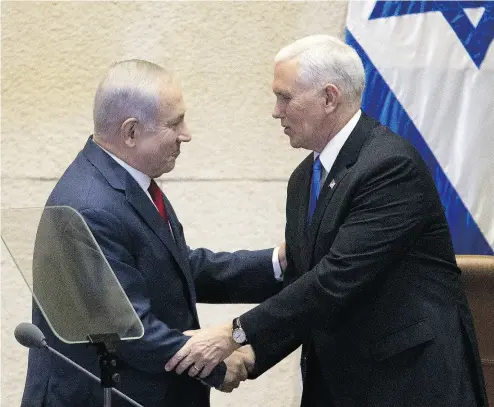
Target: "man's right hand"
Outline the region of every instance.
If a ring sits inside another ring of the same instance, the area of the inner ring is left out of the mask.
[[[234,389],[239,387],[241,381],[247,380],[248,376],[248,372],[252,371],[255,363],[255,356],[251,346],[244,346],[231,354],[231,355],[223,361],[227,365],[227,370],[223,384],[217,389],[223,392],[231,393]]]

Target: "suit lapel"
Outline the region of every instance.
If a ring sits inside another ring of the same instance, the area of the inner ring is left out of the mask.
[[[191,308],[197,321],[198,317],[195,305],[196,299],[195,287],[187,258],[184,251],[186,249],[182,243],[181,234],[178,225],[178,220],[175,213],[172,208],[170,203],[163,194],[166,209],[171,227],[173,232],[173,237],[168,225],[163,219],[143,190],[131,176],[127,172],[128,178],[126,193],[127,200],[166,246],[173,256],[184,276],[188,285],[191,304]]]
[[[188,259],[188,249],[181,230],[179,223],[178,218],[165,194],[163,194],[165,205],[174,237],[175,237],[175,243],[179,253],[179,258],[178,262],[184,272],[186,278],[190,288],[191,299],[194,305],[196,304],[196,296],[195,285],[192,276]],[[196,318],[198,320],[197,312],[195,306],[193,307]]]
[[[126,199],[148,226],[149,226],[171,253],[188,283],[191,302],[193,311],[197,320],[197,315],[195,307],[196,295],[193,281],[188,262],[187,257],[184,251],[180,251],[179,246],[183,245],[180,232],[178,226],[178,220],[168,200],[164,196],[165,204],[174,235],[177,237],[177,243],[174,239],[167,224],[163,220],[149,198],[130,174],[121,166],[93,142],[91,137],[84,148],[83,153],[87,158],[105,177],[113,188],[119,190],[124,191]]]
[[[325,212],[336,190],[345,177],[349,172],[350,167],[354,164],[357,159],[361,149],[370,134],[370,129],[378,123],[362,112],[361,118],[345,143],[339,153],[321,189],[311,224],[308,226],[309,249],[312,253],[318,231]]]
[[[146,195],[142,189],[132,177],[128,174],[125,192],[127,201],[130,203],[147,224],[167,247],[180,267],[183,268],[183,259],[179,252],[177,244],[174,239],[167,224],[163,220],[151,201]]]
[[[334,175],[333,171],[330,172],[324,184],[321,188],[320,194],[317,203],[311,223],[308,228],[309,247],[312,247],[325,211],[331,200],[336,190],[344,178],[349,173],[349,168],[345,168]]]
[[[301,172],[299,175],[299,179],[297,183],[297,189],[301,190],[299,197],[300,200],[298,204],[298,217],[297,215],[298,222],[297,229],[302,237],[307,238],[307,223],[310,194],[312,171],[313,158],[313,154],[310,154],[304,161],[301,168]]]

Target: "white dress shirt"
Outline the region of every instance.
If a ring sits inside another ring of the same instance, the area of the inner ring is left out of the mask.
[[[323,185],[337,157],[343,146],[356,126],[361,116],[361,111],[360,108],[343,128],[330,140],[321,153],[314,152],[314,161],[319,156],[323,168],[321,181],[320,185]]]

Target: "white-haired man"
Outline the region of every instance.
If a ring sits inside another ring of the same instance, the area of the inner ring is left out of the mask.
[[[206,249],[191,250],[186,244],[182,227],[170,203],[153,179],[173,170],[182,144],[192,140],[184,120],[185,108],[179,83],[174,76],[155,64],[137,59],[114,64],[98,87],[94,103],[94,134],[61,178],[48,199],[47,205],[65,205],[76,209],[84,218],[140,318],[145,330],[143,338],[135,341],[122,342],[117,349],[122,369],[120,389],[145,407],[204,407],[209,405],[209,388],[196,378],[165,371],[165,363],[190,339],[181,332],[199,327],[195,302],[259,302],[281,290],[281,284],[275,277],[275,272],[280,272],[275,250],[243,251],[232,253],[213,253]],[[30,353],[28,372],[22,407],[86,407],[102,405],[101,392],[98,385],[49,353],[36,351]],[[203,380],[224,391],[230,391],[247,378],[247,370],[253,366],[253,353],[247,348],[235,353]],[[39,308],[33,309],[33,322],[41,328],[49,344],[98,376],[99,368],[95,350],[83,345],[68,345],[61,342],[51,331]],[[112,405],[123,406],[129,404],[115,397]],[[190,367],[192,371],[203,369],[197,365]],[[279,253],[283,261],[283,244]]]
[[[240,346],[251,343],[256,356],[255,376],[265,371],[302,344],[303,407],[392,407],[399,406],[470,407],[487,405],[484,384],[471,315],[461,284],[444,211],[429,171],[416,150],[407,142],[362,112],[360,106],[365,77],[361,59],[351,47],[332,37],[321,35],[301,39],[281,50],[276,57],[273,85],[276,101],[273,117],[280,120],[292,147],[308,149],[311,153],[294,171],[288,183],[286,213],[286,241],[288,266],[284,276],[284,290],[227,325],[192,333],[194,337],[168,362],[167,369],[185,370],[191,363],[206,365],[205,372]],[[217,350],[205,356],[212,345]]]

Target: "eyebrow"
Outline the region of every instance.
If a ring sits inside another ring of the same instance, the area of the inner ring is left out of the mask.
[[[290,98],[292,96],[286,91],[273,91],[273,93],[277,96],[281,96],[286,98]]]
[[[177,123],[183,120],[185,115],[185,113],[180,114],[168,120],[168,123]]]

